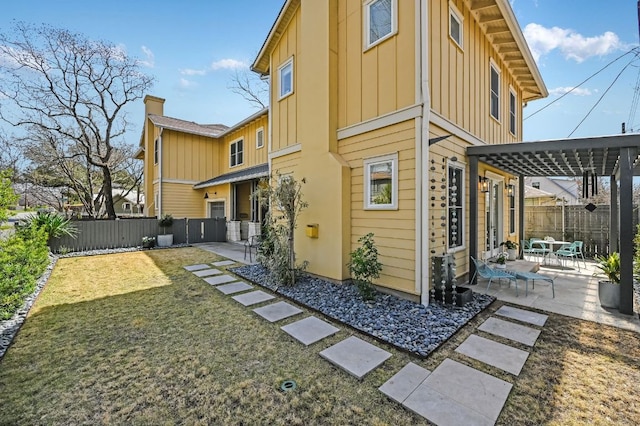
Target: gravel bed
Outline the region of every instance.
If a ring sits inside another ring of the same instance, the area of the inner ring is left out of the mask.
[[[304,276],[293,286],[278,286],[273,283],[266,269],[260,265],[251,265],[229,269],[234,273],[246,279],[269,289],[338,321],[401,349],[423,357],[427,356],[447,340],[458,330],[496,299],[492,296],[473,293],[473,300],[463,307],[456,307],[438,302],[431,303],[428,307],[390,295],[378,293],[373,301],[364,301],[355,286],[335,284],[318,278]]]

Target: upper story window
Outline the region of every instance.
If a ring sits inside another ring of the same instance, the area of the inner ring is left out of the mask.
[[[259,128],[256,132],[256,148],[262,148],[264,145],[264,130],[263,128]]]
[[[448,201],[447,205],[448,213],[447,223],[448,229],[448,246],[449,250],[455,250],[464,246],[464,195],[463,191],[464,185],[464,166],[451,162],[448,167],[448,183],[447,187],[448,193]]]
[[[450,2],[449,7],[449,34],[452,40],[461,48],[463,47],[463,21],[462,14],[458,10],[453,3]]]
[[[511,134],[516,135],[517,127],[516,123],[517,111],[516,113],[517,98],[515,92],[510,88],[509,99],[509,129]]]
[[[123,212],[124,211],[130,211],[131,209],[131,204],[127,202],[124,202],[122,205]]]
[[[365,48],[371,47],[390,37],[397,32],[397,0],[369,0],[364,4],[365,12],[365,39],[366,41]]]
[[[278,68],[279,95],[280,99],[287,97],[293,93],[293,56]]]
[[[154,164],[158,164],[158,158],[159,142],[157,138],[154,142]]]
[[[364,162],[364,209],[396,210],[398,205],[398,153],[363,160]]]
[[[499,121],[500,119],[500,74],[497,68],[492,61],[490,65],[490,113],[492,117]]]
[[[540,189],[540,182],[532,182],[532,185],[531,186],[536,189]]]
[[[234,167],[243,163],[243,139],[240,139],[230,144],[230,167]]]

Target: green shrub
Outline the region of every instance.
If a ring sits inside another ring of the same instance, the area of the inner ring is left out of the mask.
[[[373,279],[378,278],[383,265],[378,260],[378,252],[373,239],[374,233],[369,233],[359,239],[358,242],[363,245],[350,253],[350,260],[348,267],[354,281],[358,288],[360,293],[365,300],[370,300],[374,299],[376,291],[372,284]]]
[[[22,227],[20,231],[6,240],[0,242],[0,320],[10,318],[17,309],[23,304],[26,297],[33,293],[37,281],[44,271],[48,263],[48,250],[47,243],[48,235],[45,229],[34,226]]]
[[[47,242],[52,238],[58,238],[64,236],[76,237],[77,233],[77,230],[70,220],[56,213],[46,212],[39,212],[35,215],[32,215],[25,219],[21,220],[17,227],[18,232],[31,227],[35,227],[43,229],[47,235]]]

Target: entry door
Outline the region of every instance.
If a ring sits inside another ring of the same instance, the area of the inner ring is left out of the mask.
[[[503,240],[503,189],[503,182],[496,180],[490,180],[489,190],[485,195],[485,215],[486,219],[485,223],[486,233],[486,237],[485,258],[493,257],[499,253],[500,249],[499,245]]]
[[[215,202],[210,202],[209,205],[209,217],[212,218],[224,218],[225,216],[225,205],[224,201],[217,201]]]

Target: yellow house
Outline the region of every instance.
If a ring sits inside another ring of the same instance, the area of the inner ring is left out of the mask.
[[[270,107],[232,127],[199,125],[162,116],[162,98],[145,97],[146,115],[139,157],[145,159],[146,214],[152,216],[170,212],[176,216],[224,216],[250,225],[259,221],[262,213],[248,197],[258,178],[272,173],[291,174],[298,180],[306,179],[302,192],[310,207],[301,214],[295,239],[297,259],[309,261],[308,272],[341,282],[349,277],[347,263],[361,236],[373,231],[383,269],[377,284],[382,290],[428,304],[434,256],[451,254],[455,260],[459,279],[467,274],[469,254],[477,247],[484,258],[497,254],[504,239],[519,240],[517,219],[519,178],[467,160],[466,149],[475,145],[513,143],[522,140],[522,108],[528,101],[545,97],[548,93],[511,8],[508,0],[286,0],[251,67],[270,81]],[[478,241],[471,241],[469,212],[470,196],[478,200]],[[317,234],[310,238],[305,232],[308,224],[317,224]],[[469,181],[469,175],[480,176],[479,181]],[[236,158],[240,148],[243,160]]]
[[[517,177],[480,167],[481,182],[469,182],[465,148],[474,145],[518,142],[522,137],[522,105],[548,94],[508,0],[286,0],[251,68],[270,79],[270,134],[269,165],[271,172],[292,173],[297,179],[305,178],[304,195],[310,207],[301,214],[296,241],[297,257],[309,261],[308,272],[337,280],[348,279],[347,261],[360,236],[373,231],[384,269],[377,283],[382,289],[428,303],[432,256],[453,253],[457,264],[457,276],[468,272],[469,218],[465,207],[471,191],[480,191],[479,246],[485,257],[497,253],[503,239],[517,240],[516,212]],[[318,238],[307,238],[304,232],[305,224],[318,224]]]
[[[237,240],[259,232],[259,224],[264,213],[258,203],[250,201],[250,195],[260,179],[268,176],[268,109],[263,109],[230,128],[220,124],[206,125],[164,116],[163,111],[164,99],[147,95],[144,100],[145,106],[145,122],[136,158],[144,160],[144,192],[146,196],[145,216],[160,217],[168,213],[178,218],[226,217],[229,223],[228,239]]]

